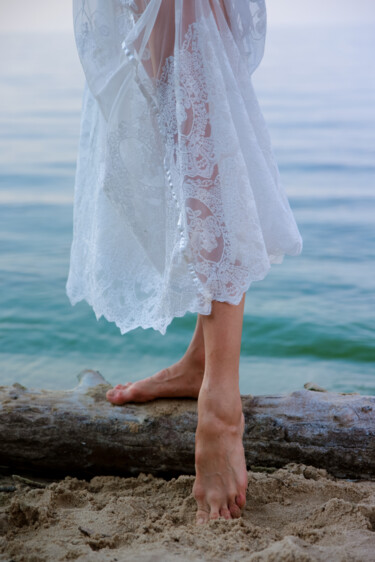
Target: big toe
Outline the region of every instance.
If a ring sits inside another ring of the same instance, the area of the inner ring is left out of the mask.
[[[200,509],[198,509],[196,513],[196,524],[198,525],[202,525],[208,522],[209,520],[209,514],[207,511]]]
[[[124,403],[128,401],[129,399],[128,392],[129,386],[130,388],[131,383],[127,383],[126,385],[118,385],[115,387],[107,391],[106,396],[107,400],[114,404],[119,405]]]

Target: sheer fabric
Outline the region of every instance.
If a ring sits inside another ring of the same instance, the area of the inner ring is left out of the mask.
[[[212,299],[237,304],[253,282],[263,279],[273,263],[281,263],[285,254],[298,255],[302,250],[302,239],[282,184],[265,122],[253,89],[251,76],[263,57],[266,32],[266,12],[264,0],[74,0],[73,7],[76,44],[86,79],[83,96],[81,130],[75,183],[74,222],[69,275],[65,289],[72,304],[84,299],[93,307],[96,316],[115,322],[122,334],[139,326],[165,332],[172,319],[189,311],[210,314]]]

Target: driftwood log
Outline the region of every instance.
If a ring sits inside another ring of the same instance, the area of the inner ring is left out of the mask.
[[[194,474],[194,444],[197,419],[196,401],[192,399],[160,399],[149,403],[114,406],[105,400],[105,392],[110,386],[98,372],[87,370],[80,373],[78,386],[70,391],[29,390],[16,383],[9,387],[0,387],[0,465],[9,470],[58,476],[66,475],[89,476],[96,474],[135,474],[141,472],[163,475]],[[285,395],[242,396],[245,419],[244,444],[248,468],[263,467],[280,467],[291,462],[303,463],[326,469],[336,477],[375,479],[375,396],[332,393],[306,382],[305,389]]]

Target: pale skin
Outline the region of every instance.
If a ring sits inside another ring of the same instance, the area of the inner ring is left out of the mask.
[[[140,381],[118,385],[107,392],[107,399],[114,404],[119,405],[129,402],[144,402],[163,397],[171,398],[191,397],[198,399],[198,421],[195,443],[195,461],[196,477],[193,489],[193,494],[197,503],[196,522],[202,524],[217,518],[231,519],[240,517],[246,501],[247,475],[242,438],[244,427],[244,420],[239,389],[239,364],[245,294],[238,306],[213,300],[211,315],[198,315],[195,331],[185,354],[178,362],[152,376]],[[147,72],[153,77],[159,77],[165,59],[174,53],[174,0],[163,0],[149,39],[150,65],[146,61]],[[195,19],[193,5],[187,2],[184,6],[184,25]],[[221,12],[229,26],[229,20],[224,3],[220,0]],[[183,134],[188,134],[192,116],[186,118],[186,130],[182,128]],[[215,10],[213,1],[208,0],[219,28],[218,15]]]
[[[192,397],[198,399],[198,421],[195,443],[195,461],[196,477],[193,489],[193,494],[197,504],[196,523],[201,524],[220,517],[226,519],[239,518],[246,501],[247,475],[242,438],[244,427],[244,420],[239,388],[239,364],[245,294],[238,306],[213,300],[211,315],[198,315],[195,331],[186,353],[178,362],[148,378],[132,383],[120,384],[107,392],[107,399],[114,404],[119,405],[129,402],[144,402],[163,397]]]

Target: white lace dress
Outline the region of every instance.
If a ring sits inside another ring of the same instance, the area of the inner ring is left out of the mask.
[[[164,334],[172,319],[189,311],[210,314],[212,299],[237,304],[253,282],[263,279],[273,263],[281,263],[285,254],[298,255],[302,250],[302,240],[280,178],[266,125],[253,89],[251,76],[263,56],[266,31],[266,12],[264,0],[74,0],[73,7],[76,44],[86,79],[83,97],[80,142],[76,169],[73,237],[66,291],[72,305],[84,299],[91,305],[98,319],[102,316],[116,323],[122,334],[137,327],[153,328]]]

